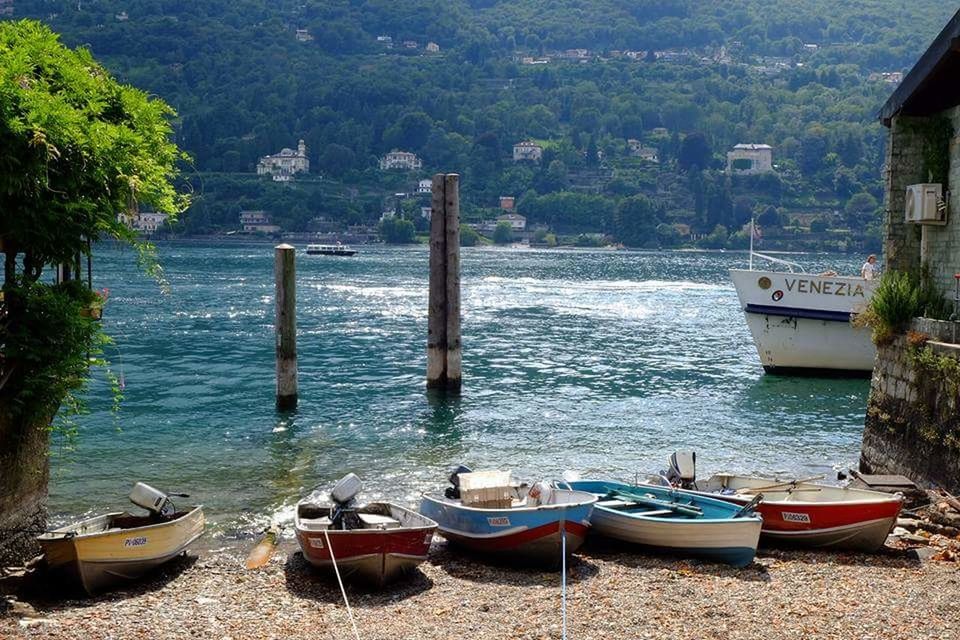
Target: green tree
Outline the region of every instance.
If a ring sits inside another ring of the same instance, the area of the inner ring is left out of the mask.
[[[679,168],[686,171],[696,168],[703,169],[708,169],[712,161],[712,151],[708,142],[703,133],[695,132],[684,137],[681,143],[677,158],[677,163]]]
[[[395,217],[388,217],[380,222],[378,230],[380,239],[387,244],[410,244],[416,242],[416,229],[414,223],[407,219]]]
[[[497,223],[497,224],[494,230],[492,238],[495,243],[501,245],[510,243],[513,238],[513,233],[511,225],[509,222],[504,220]]]
[[[85,386],[91,354],[99,355],[106,338],[95,319],[105,299],[89,290],[82,279],[82,264],[96,241],[111,238],[136,244],[152,273],[159,274],[155,261],[150,262],[150,248],[141,244],[123,221],[140,203],[174,217],[187,203],[173,188],[180,153],[171,140],[173,111],[163,102],[115,81],[85,50],[68,50],[48,28],[34,21],[0,22],[0,245],[5,256],[2,306],[0,310],[0,510],[0,527],[12,526],[11,515],[39,509],[38,496],[45,494],[48,432],[46,428],[66,397],[71,408],[79,405],[72,395]],[[54,285],[50,273],[60,264],[60,282]]]
[[[472,247],[477,245],[480,241],[480,234],[470,225],[465,224],[460,226],[460,246],[465,247]]]
[[[658,222],[655,209],[651,201],[645,195],[639,194],[622,200],[616,210],[614,217],[614,234],[619,241],[629,246],[641,246],[656,241],[656,227]]]

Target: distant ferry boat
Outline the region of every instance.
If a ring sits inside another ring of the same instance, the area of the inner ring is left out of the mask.
[[[347,256],[352,256],[358,252],[346,245],[337,244],[335,245],[308,244],[305,252],[309,255],[324,255]]]
[[[805,273],[798,264],[752,252],[749,270],[731,269],[730,273],[763,367],[767,373],[864,376],[872,372],[875,352],[869,329],[854,327],[850,321],[852,316],[864,309],[872,296],[876,283],[862,278],[823,274],[817,275]],[[787,271],[753,270],[754,256],[785,266]]]

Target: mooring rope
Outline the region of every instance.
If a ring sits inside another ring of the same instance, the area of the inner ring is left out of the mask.
[[[323,531],[327,546],[339,585],[348,613],[356,640],[360,640],[360,638],[354,618],[344,587],[339,571],[332,546],[326,528]]]

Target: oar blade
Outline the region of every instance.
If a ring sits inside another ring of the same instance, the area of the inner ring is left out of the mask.
[[[273,524],[265,533],[261,540],[253,549],[247,557],[245,565],[246,569],[251,570],[259,569],[267,564],[273,555],[279,541],[280,533],[279,526]]]

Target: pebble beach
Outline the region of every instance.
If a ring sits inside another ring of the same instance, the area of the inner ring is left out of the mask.
[[[736,569],[717,564],[649,555],[591,540],[568,565],[567,638],[782,639],[799,638],[940,639],[960,637],[960,572],[956,563],[922,560],[912,551],[888,548],[874,555],[764,549],[749,567]],[[217,640],[355,637],[335,578],[313,572],[291,542],[285,541],[265,568],[251,572],[242,567],[246,549],[239,546],[204,551],[178,559],[136,586],[91,598],[51,594],[49,588],[24,585],[17,600],[8,600],[0,615],[0,638],[137,640],[195,638]],[[560,573],[486,564],[435,541],[429,560],[406,579],[379,592],[346,585],[360,639],[398,639],[509,638],[531,640],[561,638]]]

